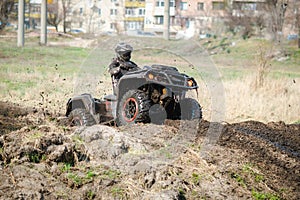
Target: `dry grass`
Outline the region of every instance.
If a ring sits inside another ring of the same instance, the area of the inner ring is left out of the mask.
[[[275,80],[269,77],[265,78],[264,85],[256,90],[254,86],[256,80],[257,80],[255,75],[250,75],[245,78],[231,81],[224,82],[226,98],[226,121],[231,122],[237,122],[243,120],[255,120],[264,122],[277,121],[284,121],[290,123],[298,121],[299,119],[300,103],[299,105],[300,90],[299,86],[300,78],[281,78]]]

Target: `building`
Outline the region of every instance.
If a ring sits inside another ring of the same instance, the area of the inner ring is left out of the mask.
[[[223,19],[226,14],[225,10],[226,6],[226,1],[222,0],[181,0],[177,9],[177,18],[180,19],[182,28],[188,30],[192,34],[205,33],[212,29],[213,24]]]
[[[144,30],[144,26],[145,10],[145,0],[125,0],[125,16],[124,23],[125,29],[126,31],[137,30]]]
[[[137,30],[144,30],[145,4],[145,0],[90,0],[84,1],[78,0],[74,0],[70,7],[72,11],[68,13],[68,20],[73,28],[81,28],[87,30],[87,32],[94,33],[108,32],[123,33],[126,31]]]
[[[164,29],[164,14],[165,0],[71,0],[67,1],[55,0],[47,0],[49,13],[48,18],[53,17],[58,18],[59,24],[59,31],[63,31],[63,24],[67,31],[75,29],[80,29],[87,33],[125,33],[131,31],[139,31],[154,32],[158,34],[162,34]],[[223,22],[230,19],[247,17],[252,19],[263,15],[265,21],[272,17],[272,13],[266,12],[266,0],[169,0],[170,12],[170,33],[174,35],[179,34],[192,36],[196,34],[214,33],[218,32],[214,29],[220,29],[219,32],[224,31]],[[40,10],[41,0],[26,0],[25,13],[25,23],[26,27],[38,27],[40,22]],[[295,33],[297,27],[292,24],[297,23],[292,21],[294,14],[297,10],[289,4],[290,9],[286,13],[287,18],[292,18],[284,22],[291,24],[285,26],[293,28]],[[284,30],[285,33],[290,30]]]
[[[144,26],[144,30],[148,32],[152,32],[161,33],[161,35],[163,31],[164,15],[164,0],[146,0],[146,4],[145,9],[146,7],[145,15]],[[177,28],[176,29],[177,23],[175,23],[175,9],[176,3],[175,5],[175,0],[170,0],[170,4],[169,2],[170,8],[170,32],[176,32]]]
[[[78,28],[86,30],[86,32],[90,33],[109,32],[115,32],[120,33],[124,31],[124,6],[122,0],[88,0],[84,1],[78,0],[73,0],[71,4],[68,9],[67,16],[67,21],[69,25],[70,29]]]

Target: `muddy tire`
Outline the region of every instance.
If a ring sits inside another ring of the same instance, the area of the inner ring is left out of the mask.
[[[90,112],[85,109],[79,108],[78,108],[71,111],[68,117],[69,124],[72,126],[91,126],[96,124],[96,122],[92,115],[91,116]]]
[[[184,99],[180,102],[180,106],[181,118],[182,120],[186,120],[201,119],[202,117],[202,110],[200,105],[195,99],[187,98],[185,99]]]
[[[151,123],[159,125],[162,125],[165,121],[166,118],[167,120],[167,114],[166,110],[162,106],[158,104],[154,104],[150,109],[149,112],[150,118]]]
[[[147,123],[150,122],[149,111],[149,110],[151,106],[151,100],[149,100],[147,96],[144,92],[137,90],[129,90],[124,94],[119,102],[117,110],[117,125],[120,126],[124,125],[133,124],[139,122]]]

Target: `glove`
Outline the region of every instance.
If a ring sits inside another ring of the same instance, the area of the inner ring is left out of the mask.
[[[115,75],[119,73],[120,71],[120,67],[114,67],[109,69],[109,73],[112,75]]]
[[[124,62],[121,64],[121,68],[127,70],[128,70],[132,69],[136,67],[136,65],[135,65],[130,62]]]

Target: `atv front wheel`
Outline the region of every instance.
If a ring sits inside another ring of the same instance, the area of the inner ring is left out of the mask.
[[[95,124],[96,124],[96,122],[92,115],[91,116],[90,112],[85,109],[79,108],[75,108],[77,109],[72,110],[69,115],[68,118],[69,121],[71,126],[91,126]]]
[[[195,99],[189,98],[185,98],[187,99],[183,99],[180,103],[181,118],[182,120],[186,120],[201,119],[202,117],[202,110],[200,105]]]
[[[133,124],[138,122],[142,122],[146,123],[150,121],[149,112],[149,111],[151,104],[151,100],[148,99],[147,95],[143,92],[139,90],[129,90],[124,94],[119,103],[117,113],[117,123],[119,126],[124,125]]]

